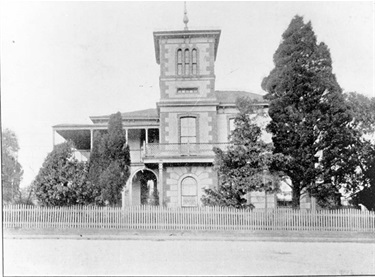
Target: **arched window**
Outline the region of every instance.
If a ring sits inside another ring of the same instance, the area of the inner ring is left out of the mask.
[[[181,183],[181,206],[186,207],[193,207],[198,205],[198,196],[197,194],[198,190],[198,186],[197,182],[195,178],[189,176],[189,177],[184,178]]]
[[[198,73],[198,52],[196,48],[193,48],[190,52],[190,49],[186,48],[187,49],[183,50],[181,48],[177,50],[177,61],[176,66],[177,64],[176,72],[178,76],[184,75],[186,76],[197,75]]]
[[[192,51],[192,73],[193,75],[197,75],[197,51],[198,50],[194,49]]]
[[[183,61],[182,55],[182,51],[180,48],[177,52],[177,73],[178,75],[182,75],[182,59]]]
[[[196,143],[196,118],[194,117],[181,117],[180,122],[180,142],[183,143]]]
[[[184,74],[186,75],[190,75],[190,54],[188,49],[186,49],[184,53],[185,64],[184,67]]]

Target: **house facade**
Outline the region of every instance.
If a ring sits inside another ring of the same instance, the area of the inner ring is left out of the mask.
[[[201,199],[204,188],[216,187],[219,181],[217,172],[213,168],[214,154],[213,147],[219,147],[223,149],[227,146],[229,134],[234,127],[234,119],[238,112],[235,102],[238,97],[249,97],[257,101],[257,112],[250,116],[264,129],[268,121],[268,104],[261,95],[242,91],[216,91],[215,86],[215,62],[218,51],[221,30],[189,30],[153,32],[156,62],[160,67],[160,99],[155,108],[151,109],[122,113],[123,125],[131,156],[131,173],[122,193],[122,206],[146,204],[145,197],[155,187],[159,194],[159,203],[171,207],[193,207],[201,205]],[[89,160],[95,131],[106,131],[110,115],[104,116],[90,116],[92,124],[62,124],[53,126],[53,133],[73,141],[80,159]],[[257,207],[275,208],[277,202],[275,194],[253,193],[248,199]],[[263,132],[262,140],[271,142],[271,135]]]

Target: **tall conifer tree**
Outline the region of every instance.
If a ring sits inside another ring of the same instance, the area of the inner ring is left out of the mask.
[[[268,126],[273,135],[274,151],[292,157],[289,162],[279,166],[292,180],[293,206],[298,207],[301,193],[307,192],[318,197],[322,204],[332,197],[338,196],[338,190],[345,182],[345,177],[348,172],[353,172],[356,166],[356,161],[350,160],[351,154],[355,152],[356,132],[348,126],[352,119],[348,106],[345,102],[341,89],[332,70],[332,62],[329,49],[323,42],[318,43],[310,22],[305,24],[302,17],[296,15],[282,36],[282,41],[273,57],[275,67],[262,82],[262,88],[269,93],[265,97],[270,100],[269,114],[272,120]]]
[[[129,147],[126,142],[124,130],[123,130],[121,113],[111,114],[108,125],[108,134],[103,134],[97,133],[95,137],[93,149],[90,159],[89,179],[93,187],[97,188],[101,191],[100,198],[97,202],[100,203],[107,203],[110,205],[118,205],[121,198],[121,190],[125,185],[130,173],[130,156]]]

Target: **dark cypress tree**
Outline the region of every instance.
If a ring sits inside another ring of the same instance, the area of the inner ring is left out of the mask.
[[[125,185],[130,173],[130,154],[128,145],[126,143],[125,134],[123,129],[121,113],[111,114],[108,125],[108,133],[106,134],[96,133],[93,148],[90,159],[89,179],[93,187],[97,188],[100,192],[100,197],[96,200],[100,204],[108,203],[110,205],[118,205],[120,202],[122,189]]]
[[[350,125],[352,117],[335,76],[332,72],[332,62],[328,47],[323,43],[318,43],[310,22],[305,24],[302,17],[296,15],[282,36],[282,41],[275,53],[273,58],[275,67],[262,82],[262,88],[269,93],[265,97],[270,100],[269,114],[272,120],[268,126],[273,135],[274,153],[281,153],[291,157],[287,164],[279,164],[279,169],[285,172],[291,179],[293,192],[293,206],[298,207],[301,193],[306,192],[318,197],[322,205],[329,198],[335,198],[339,195],[338,191],[345,181],[345,175],[355,169],[357,161],[350,161],[350,156],[355,150],[357,133]],[[317,156],[320,156],[319,162]]]
[[[98,131],[94,133],[94,137],[93,150],[92,148],[89,161],[89,165],[88,180],[92,187],[96,192],[96,204],[100,205],[104,204],[103,198],[101,193],[101,189],[99,184],[99,180],[101,173],[105,171],[105,170],[109,165],[109,161],[106,157],[104,144],[105,146],[104,136],[105,135]]]

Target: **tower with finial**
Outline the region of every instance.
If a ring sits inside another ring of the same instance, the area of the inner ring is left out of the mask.
[[[217,101],[215,91],[215,63],[221,31],[204,29],[198,30],[189,30],[188,25],[189,20],[187,14],[186,3],[185,1],[183,22],[185,26],[183,30],[154,32],[154,39],[156,59],[157,63],[160,64],[160,100],[157,105],[160,115],[160,143],[186,143],[187,141],[191,143],[209,143],[217,141],[216,132],[216,111]],[[184,137],[184,131],[181,126],[185,121],[189,121],[192,126],[200,126],[199,131],[188,138]]]
[[[187,25],[189,21],[187,14],[186,3],[186,1],[184,1],[184,16],[183,21],[185,25],[184,30],[188,30],[188,26]]]

